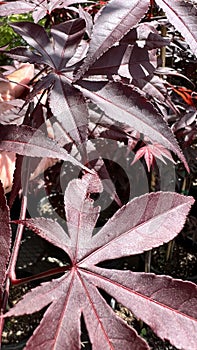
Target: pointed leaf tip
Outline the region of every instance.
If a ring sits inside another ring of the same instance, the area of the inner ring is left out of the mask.
[[[144,15],[148,9],[149,4],[149,0],[129,0],[125,1],[117,0],[110,0],[106,5],[101,11],[99,16],[98,16],[94,26],[89,49],[87,56],[85,59],[83,64],[80,68],[75,77],[75,81],[79,80],[92,65],[98,59],[110,48],[117,42],[121,40],[124,35],[134,26],[137,24]]]

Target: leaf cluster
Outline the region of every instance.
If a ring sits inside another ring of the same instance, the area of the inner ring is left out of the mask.
[[[181,161],[186,170],[190,171],[185,154],[196,138],[196,112],[193,83],[179,72],[163,66],[165,50],[173,45],[173,38],[163,34],[162,28],[173,24],[183,35],[193,54],[197,55],[197,38],[196,7],[191,3],[182,0],[156,1],[157,5],[148,1],[129,0],[125,2],[114,0],[92,4],[86,1],[47,1],[39,0],[31,1],[0,2],[0,16],[32,13],[33,21],[22,20],[10,23],[10,27],[27,44],[0,50],[12,60],[35,67],[34,77],[27,83],[20,83],[24,89],[20,99],[1,97],[0,130],[0,151],[17,153],[12,189],[7,206],[3,186],[0,190],[1,247],[0,279],[1,333],[6,317],[30,314],[46,308],[43,318],[32,336],[27,343],[25,349],[81,349],[81,324],[84,319],[92,349],[149,349],[147,342],[139,336],[135,330],[118,317],[103,296],[103,291],[130,310],[136,317],[149,325],[158,336],[169,341],[179,349],[197,349],[197,289],[194,283],[143,272],[105,268],[107,261],[144,253],[173,239],[181,231],[194,199],[174,192],[158,191],[154,193],[146,193],[124,203],[112,180],[106,160],[109,150],[101,151],[100,142],[114,140],[116,152],[123,144],[128,151],[136,154],[130,167],[142,157],[147,178],[157,167],[157,158],[165,162],[164,156],[174,164]],[[67,174],[67,185],[64,192],[64,212],[66,219],[63,226],[55,220],[38,217],[27,218],[27,200],[28,192],[35,177],[58,160],[68,162],[79,169],[79,174],[70,181]],[[64,251],[70,262],[56,269],[27,278],[17,279],[15,273],[16,264],[24,227],[31,229],[38,236]],[[19,303],[6,313],[6,306],[10,283],[16,284],[53,275],[54,279],[44,282],[27,293]],[[107,198],[113,199],[118,209],[102,228],[97,228],[102,209],[94,199],[105,191]],[[10,210],[16,198],[22,191],[21,213],[15,222],[18,226],[16,237],[11,246]],[[191,84],[190,99],[182,98],[181,102],[172,96],[174,91],[181,98],[181,89],[177,90],[168,79],[175,76]],[[1,73],[0,89],[11,85],[8,75]],[[162,19],[152,15],[158,6],[164,10]]]

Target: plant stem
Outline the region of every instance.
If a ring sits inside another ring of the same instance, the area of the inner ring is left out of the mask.
[[[15,274],[15,269],[18,255],[20,247],[20,244],[22,237],[24,226],[23,224],[19,224],[17,229],[16,236],[12,252],[8,268],[8,274],[9,278],[14,279],[15,279],[16,275]],[[27,159],[26,170],[24,184],[23,194],[21,206],[21,210],[19,220],[25,220],[26,216],[27,202],[27,198],[28,184],[30,168],[30,159]]]
[[[52,276],[62,273],[71,269],[71,266],[69,265],[65,265],[65,266],[54,268],[43,272],[35,275],[20,279],[12,279],[12,284],[15,285],[19,285],[33,281],[40,279],[41,279]]]
[[[174,239],[168,243],[166,255],[166,261],[171,260],[174,248],[175,243]],[[187,174],[186,174],[183,180],[183,182],[181,190],[181,194],[188,195],[189,189],[190,186],[188,186],[188,177]],[[190,181],[189,183],[190,185]]]
[[[5,287],[3,295],[1,307],[0,312],[0,338],[1,338],[4,326],[5,320],[3,317],[1,317],[5,312],[7,304],[7,302],[9,295],[10,284],[10,280],[8,277],[6,280]],[[0,350],[1,348],[1,340],[0,342]]]
[[[162,67],[165,67],[166,65],[166,48],[165,46],[161,48],[161,61]],[[167,33],[167,29],[166,26],[162,25],[161,30],[161,34],[164,38],[165,37]]]
[[[151,267],[151,262],[152,252],[151,250],[146,252],[145,253],[145,271],[146,273],[150,273]]]
[[[20,244],[23,232],[24,225],[23,224],[19,224],[17,229],[16,236],[9,263],[7,271],[7,276],[5,284],[5,287],[2,300],[2,307],[0,313],[0,315],[4,314],[6,309],[8,298],[9,297],[10,281],[15,278],[15,270],[18,254],[20,248]],[[24,192],[22,200],[20,216],[20,220],[24,220],[26,218],[27,200],[28,181],[29,177],[30,160],[28,158],[27,162],[27,166],[25,176],[25,181]],[[4,319],[0,317],[0,334],[2,334],[2,332],[4,324]]]
[[[166,261],[171,260],[172,258],[172,256],[174,248],[175,243],[174,239],[172,240],[168,243],[166,254]]]
[[[160,190],[160,182],[159,169],[155,160],[154,165],[151,165],[150,173],[148,174],[149,186],[149,192],[155,192]],[[145,272],[147,272],[149,273],[151,269],[151,264],[152,250],[145,252]]]

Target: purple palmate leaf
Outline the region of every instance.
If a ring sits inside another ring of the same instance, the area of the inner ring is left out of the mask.
[[[89,68],[85,75],[102,75],[106,74],[107,75],[118,74],[118,70],[121,64],[128,66],[129,64],[130,74],[131,72],[131,67],[133,67],[133,71],[137,70],[136,66],[141,66],[141,71],[148,72],[149,74],[149,69],[150,65],[152,73],[156,67],[151,66],[150,60],[148,56],[148,50],[150,50],[164,46],[169,44],[169,40],[159,35],[155,28],[149,25],[142,23],[127,33],[120,42],[120,45],[112,47],[106,52],[93,64]],[[157,62],[157,56],[155,50],[154,56],[156,64]],[[124,59],[123,58],[125,52],[129,51]]]
[[[75,53],[78,46],[85,32],[85,20],[83,19],[75,19],[53,26],[51,30],[51,34],[53,39],[54,45],[54,51],[56,55],[55,60],[55,64],[59,71],[60,70],[65,67],[68,61],[72,58]]]
[[[94,75],[105,75],[110,76],[113,74],[118,74],[118,70],[121,64],[124,54],[126,50],[126,45],[120,45],[113,47],[110,49],[99,58],[88,70],[85,74],[85,76]],[[127,63],[128,65],[128,60]]]
[[[181,0],[156,0],[156,2],[164,11],[169,20],[182,35],[184,36],[185,40],[188,44],[195,55],[197,55],[197,20],[196,22],[197,14],[197,10],[195,6],[190,2],[185,1]]]
[[[68,228],[68,233],[64,232],[57,222],[41,218],[29,219],[22,221],[39,235],[67,252],[71,260],[70,268],[65,267],[66,272],[62,277],[43,284],[26,294],[20,302],[5,315],[9,316],[27,314],[37,311],[48,306],[40,325],[27,343],[25,350],[36,349],[51,350],[56,348],[69,350],[82,349],[80,338],[80,320],[83,315],[93,350],[103,349],[110,350],[139,350],[150,349],[145,341],[138,336],[136,332],[119,318],[105,301],[100,292],[100,288],[129,308],[137,317],[148,323],[160,337],[170,340],[174,345],[186,350],[190,349],[194,350],[197,342],[197,288],[195,284],[178,280],[174,280],[170,277],[120,270],[110,270],[98,267],[98,263],[107,260],[139,253],[150,249],[174,238],[182,228],[187,214],[193,202],[192,197],[186,197],[179,194],[167,192],[150,193],[134,199],[118,211],[97,234],[93,234],[93,229],[99,214],[99,208],[95,206],[89,195],[102,190],[97,176],[85,175],[82,179],[72,180],[67,187],[65,194],[65,206]]]
[[[66,64],[74,54],[85,32],[85,21],[82,19],[75,19],[56,25],[52,26],[51,33],[53,41],[51,42],[48,35],[42,26],[34,23],[28,22],[23,22],[15,23],[11,25],[14,30],[20,35],[22,36],[25,41],[37,51],[40,55],[36,55],[36,54],[29,51],[24,48],[21,48],[21,54],[18,50],[18,56],[25,56],[33,62],[40,63],[44,63],[48,65],[59,72]],[[17,54],[17,50],[14,51],[15,55]]]
[[[44,63],[48,65],[52,68],[57,72],[61,71],[65,66],[67,62],[71,59],[75,52],[79,43],[81,40],[85,32],[85,20],[81,19],[75,19],[53,26],[51,30],[51,35],[53,40],[51,41],[48,35],[43,27],[37,24],[30,22],[22,22],[11,24],[12,28],[32,47],[36,50],[33,54],[24,48],[19,48],[12,52],[16,56],[18,52],[19,60],[21,55],[23,60],[25,56],[33,62],[36,63]]]
[[[50,88],[49,103],[52,111],[54,115],[61,124],[62,128],[66,131],[80,148],[84,151],[84,144],[87,138],[88,122],[88,111],[85,100],[80,91],[71,85],[72,81],[72,76],[68,73],[63,72],[69,66],[69,62],[75,54],[79,44],[82,39],[85,32],[85,21],[82,19],[75,19],[53,26],[51,30],[52,41],[49,37],[44,28],[34,23],[27,22],[13,23],[12,28],[25,39],[35,50],[35,53],[25,48],[16,48],[7,53],[12,57],[17,57],[23,61],[27,59],[32,62],[40,64],[44,63],[52,68],[52,71],[45,76],[39,81],[35,85],[33,90],[29,96],[29,99],[42,90]]]
[[[11,24],[11,26],[14,30],[18,34],[23,37],[24,40],[39,53],[42,57],[42,63],[48,64],[49,66],[54,67],[55,67],[54,55],[54,51],[51,44],[50,40],[46,32],[43,27],[37,24],[29,22],[21,22],[17,23]]]
[[[0,303],[1,301],[1,295],[3,288],[2,289],[3,285],[5,279],[6,267],[10,254],[11,240],[11,228],[9,224],[9,219],[10,221],[9,214],[9,209],[6,203],[6,199],[4,193],[4,189],[3,189],[1,181],[0,182],[0,243],[0,294]]]

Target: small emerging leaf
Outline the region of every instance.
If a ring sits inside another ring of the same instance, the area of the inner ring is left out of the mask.
[[[169,159],[174,163],[175,163],[169,151],[167,150],[162,146],[158,144],[147,144],[147,145],[142,147],[137,151],[133,161],[132,161],[131,165],[132,165],[138,160],[142,157],[144,156],[144,158],[146,162],[148,170],[149,171],[154,162],[154,159],[155,157],[166,163],[162,156],[164,156]]]

